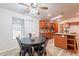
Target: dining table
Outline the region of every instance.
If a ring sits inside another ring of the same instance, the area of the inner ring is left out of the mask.
[[[19,39],[21,40],[22,44],[27,45],[32,47],[32,48],[34,52],[34,47],[39,45],[40,44],[44,44],[45,43],[45,39],[44,38],[36,37],[31,38],[27,37]],[[33,53],[33,55],[34,55],[34,54]]]

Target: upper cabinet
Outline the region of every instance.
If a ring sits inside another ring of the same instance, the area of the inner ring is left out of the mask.
[[[54,32],[58,32],[58,23],[56,22],[53,23],[53,28]]]
[[[48,21],[46,21],[46,28],[49,29],[51,28],[51,23]]]
[[[44,20],[40,20],[39,23],[39,25],[41,29],[45,28],[45,27],[46,23],[45,25],[46,21]]]
[[[51,23],[49,21],[45,20],[40,20],[39,25],[41,29],[50,29],[51,27]]]
[[[41,20],[40,19],[39,24],[40,29],[45,29],[51,31],[49,32],[54,32],[54,33],[58,32],[58,22],[49,23],[51,22],[47,20]]]
[[[53,33],[59,32],[58,31],[58,23],[56,22],[51,23],[49,20],[40,20],[39,23],[39,28],[40,32],[39,30],[40,35],[41,35],[46,38],[51,39],[53,38]]]

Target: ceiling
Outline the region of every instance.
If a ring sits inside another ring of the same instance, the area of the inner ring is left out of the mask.
[[[39,6],[47,6],[48,8],[48,10],[42,10],[38,8],[38,10],[40,13],[41,17],[45,18],[48,17],[48,14],[51,14],[52,18],[53,17],[60,15],[62,12],[63,18],[63,19],[67,19],[79,16],[79,4],[77,3],[39,3]],[[28,7],[23,5],[21,5],[17,3],[0,3],[0,8],[4,8],[15,12],[23,14],[28,14],[26,12],[28,11]],[[28,6],[29,4],[28,2],[28,4],[26,3]],[[77,14],[78,12],[78,16]]]

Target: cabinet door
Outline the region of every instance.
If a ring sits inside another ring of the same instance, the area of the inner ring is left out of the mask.
[[[52,33],[50,32],[46,32],[46,36],[48,39],[52,39]]]
[[[45,20],[40,20],[39,23],[40,28],[45,28]]]
[[[58,23],[53,23],[54,32],[58,32]]]
[[[62,48],[67,49],[67,37],[64,35],[65,36],[61,35],[61,43],[62,45],[61,46]]]
[[[55,46],[66,49],[67,40],[65,36],[63,37],[60,35],[54,35],[54,38]]]
[[[46,22],[46,26],[48,27],[49,30],[51,27],[51,23],[50,22]]]
[[[61,43],[61,39],[59,35],[54,35],[54,40],[55,46],[60,47],[62,42]]]

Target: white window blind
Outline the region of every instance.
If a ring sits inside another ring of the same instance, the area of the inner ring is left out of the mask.
[[[19,36],[23,37],[24,35],[24,19],[21,19],[16,17],[12,17],[12,21],[13,29],[13,39],[17,39],[15,38]]]

